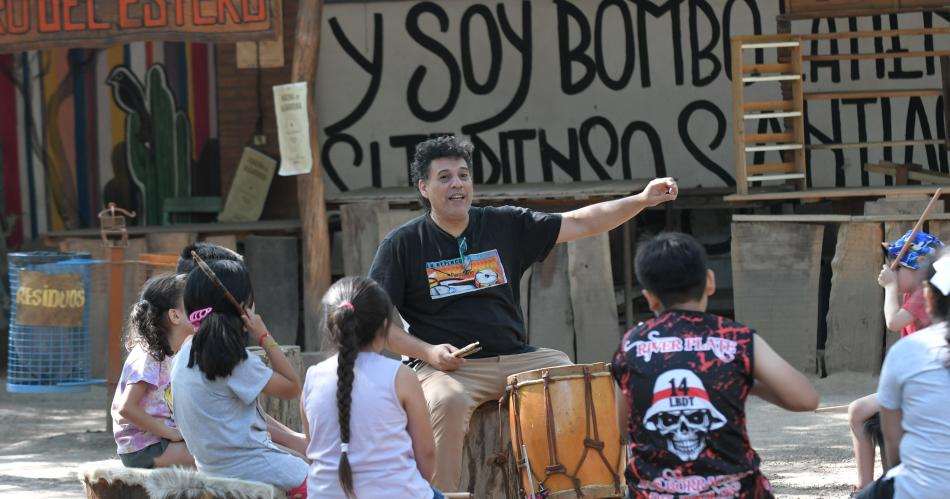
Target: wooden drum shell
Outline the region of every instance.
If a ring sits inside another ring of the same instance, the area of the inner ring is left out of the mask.
[[[513,450],[519,466],[519,473],[524,494],[532,494],[521,445],[525,445],[531,473],[534,478],[534,491],[538,492],[538,483],[542,481],[550,499],[579,499],[571,475],[578,479],[583,496],[587,498],[623,497],[623,446],[618,423],[615,383],[607,365],[603,363],[592,364],[555,367],[525,372],[510,376],[508,382],[510,392],[509,413]],[[565,473],[546,473],[546,467],[553,464],[549,450],[549,414],[545,399],[545,375],[550,401],[558,462],[564,466]],[[593,426],[588,423],[585,369],[590,372],[591,401],[599,439],[595,437]],[[602,442],[605,462],[594,447],[585,447],[586,438]]]

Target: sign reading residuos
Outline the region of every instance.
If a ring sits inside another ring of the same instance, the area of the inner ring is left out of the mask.
[[[275,0],[42,0],[0,0],[0,53],[55,47],[82,47],[105,46],[127,42],[153,40],[216,42],[270,39],[276,36],[277,26],[281,21],[281,0]]]
[[[16,313],[15,320],[18,324],[30,326],[69,327],[81,327],[86,297],[81,274],[77,273],[57,274],[49,274],[31,271],[19,271],[19,285],[16,295]]]

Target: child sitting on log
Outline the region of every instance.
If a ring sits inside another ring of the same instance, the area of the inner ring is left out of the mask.
[[[887,451],[885,467],[890,469],[883,477],[857,494],[858,499],[888,499],[892,498],[935,499],[947,497],[947,487],[950,482],[950,420],[947,416],[947,409],[950,405],[950,339],[946,322],[950,313],[950,253],[942,249],[940,256],[929,271],[929,278],[923,288],[926,309],[936,323],[896,343],[885,358],[880,378],[877,397],[880,408],[880,418]]]
[[[207,242],[196,242],[187,246],[181,251],[175,272],[186,275],[197,266],[191,252],[196,253],[203,261],[208,262],[220,260],[225,260],[243,263],[244,259],[240,254],[226,247]],[[306,439],[303,433],[290,428],[268,414],[264,413],[268,433],[274,443],[291,450],[303,457],[306,452]]]
[[[901,260],[897,272],[891,270],[890,265],[899,254],[904,244],[913,233],[912,229],[895,242],[882,243],[887,253],[888,261],[883,267],[878,277],[878,284],[885,289],[884,309],[885,325],[888,330],[900,332],[902,338],[930,325],[931,321],[926,311],[922,285],[929,259],[944,244],[937,238],[924,232],[917,233],[910,247]],[[863,488],[873,480],[874,458],[874,442],[880,440],[879,419],[877,415],[880,409],[876,393],[854,400],[850,405],[848,413],[858,474],[858,484],[852,487],[852,492]]]
[[[307,462],[274,445],[267,431],[268,425],[256,399],[262,393],[284,400],[298,398],[301,390],[299,376],[268,332],[261,318],[254,310],[254,295],[249,275],[242,262],[217,259],[206,263],[221,283],[216,283],[199,267],[189,272],[184,295],[184,305],[195,328],[193,337],[184,344],[172,368],[175,414],[181,431],[200,471],[214,475],[263,482],[288,491],[291,498],[306,498]],[[262,346],[274,369],[267,367],[259,357],[247,353],[245,346],[250,338],[253,344]],[[242,310],[227,299],[225,290],[229,291]]]
[[[745,402],[750,393],[790,411],[809,411],[817,407],[818,395],[805,377],[781,357],[751,329],[732,320],[706,312],[709,297],[715,292],[715,274],[708,269],[705,249],[694,237],[681,233],[663,233],[638,247],[635,263],[636,277],[644,288],[643,294],[655,316],[624,334],[610,368],[624,396],[628,417],[621,418],[629,433],[629,458],[625,474],[630,497],[714,497],[773,498],[771,485],[759,469],[760,459],[751,446],[746,429]]]
[[[120,459],[126,467],[147,468],[178,466],[194,466],[194,461],[177,428],[169,403],[171,360],[186,338],[194,332],[183,307],[182,298],[185,281],[183,276],[161,275],[146,281],[139,300],[133,307],[128,322],[126,346],[129,352],[124,364],[112,405],[113,429]]]
[[[444,496],[428,484],[434,470],[435,446],[427,403],[416,375],[398,361],[379,355],[386,344],[389,321],[394,309],[386,292],[374,281],[359,276],[340,280],[328,290],[323,300],[327,318],[326,334],[339,353],[307,370],[301,407],[305,432],[309,438],[307,456],[311,461],[308,483],[310,497],[345,499],[379,497],[396,497],[410,499],[440,499]]]

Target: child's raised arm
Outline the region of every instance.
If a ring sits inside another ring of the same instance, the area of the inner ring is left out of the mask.
[[[435,456],[435,448],[434,437],[427,403],[417,376],[407,366],[400,366],[396,378],[396,393],[407,414],[408,422],[407,429],[411,437],[414,456],[420,473],[427,481],[431,481],[434,470]]]
[[[145,396],[150,385],[143,381],[128,384],[122,395],[117,407],[119,415],[130,422],[136,427],[146,432],[174,442],[181,441],[182,437],[176,429],[166,426],[163,422],[147,413],[141,405],[141,400]]]
[[[914,315],[902,308],[900,301],[901,298],[898,287],[897,272],[891,270],[888,265],[884,265],[878,277],[878,284],[885,289],[884,309],[885,325],[888,330],[895,331],[900,331],[906,326],[914,321]]]
[[[805,376],[776,353],[766,341],[757,334],[754,337],[754,375],[755,381],[751,393],[775,405],[791,411],[812,411],[818,406],[818,395]]]
[[[300,397],[302,389],[298,373],[273,339],[269,337],[269,333],[260,316],[250,309],[246,315],[242,316],[250,338],[258,344],[262,345],[274,372],[271,378],[262,390],[266,394],[284,400],[290,400]]]

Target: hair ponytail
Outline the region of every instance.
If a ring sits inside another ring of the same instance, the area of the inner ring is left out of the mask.
[[[359,351],[373,342],[381,334],[386,334],[384,326],[391,313],[392,305],[388,295],[371,279],[360,277],[349,277],[336,282],[326,293],[323,304],[327,312],[326,331],[326,339],[338,350],[337,383],[337,404],[341,445],[341,453],[338,473],[341,486],[348,499],[356,498],[353,484],[352,469],[348,458],[351,433],[350,429],[352,393],[355,375],[354,370]]]
[[[167,311],[180,307],[184,286],[183,277],[171,274],[166,274],[153,277],[147,281],[143,287],[139,301],[134,304],[130,313],[127,324],[125,345],[126,349],[130,351],[137,346],[141,346],[157,361],[161,362],[167,357],[174,354],[167,336],[170,328],[167,317]]]
[[[247,337],[239,311],[226,299],[223,291],[216,286],[200,268],[194,268],[188,275],[184,296],[185,309],[189,314],[209,307],[212,311],[202,319],[194,334],[187,366],[192,369],[196,364],[211,382],[218,377],[228,377],[237,365],[248,357],[245,347]],[[248,306],[253,303],[253,291],[249,275],[243,263],[230,260],[214,260],[206,263],[239,303]]]
[[[226,377],[230,375],[236,365],[247,357],[245,346],[245,340],[242,332],[243,322],[236,314],[229,314],[225,312],[212,311],[209,315],[203,318],[199,327],[194,335],[188,361],[188,367],[192,367],[197,364],[206,377],[212,381],[217,377]]]

